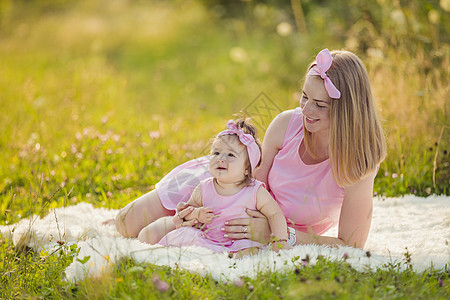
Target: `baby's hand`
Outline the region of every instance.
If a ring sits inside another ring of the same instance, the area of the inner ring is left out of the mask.
[[[213,218],[214,218],[214,212],[211,208],[205,207],[199,207],[194,210],[192,214],[192,215],[197,217],[195,218],[201,223],[207,224],[211,223]]]
[[[176,228],[192,226],[196,225],[199,222],[194,218],[189,218],[189,217],[194,209],[194,207],[190,206],[183,202],[180,202],[177,206],[177,211],[175,215],[174,215],[172,219],[174,224]]]

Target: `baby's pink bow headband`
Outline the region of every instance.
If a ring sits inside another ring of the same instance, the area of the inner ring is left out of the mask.
[[[325,49],[320,51],[316,58],[316,64],[308,71],[307,75],[319,75],[324,81],[325,88],[329,96],[336,99],[340,98],[341,94],[339,90],[335,86],[332,82],[330,78],[326,75],[326,71],[328,71],[332,63],[333,59],[329,50]]]
[[[225,135],[231,135],[235,134],[239,137],[240,142],[246,146],[251,166],[252,172],[259,162],[261,157],[261,153],[259,148],[254,138],[251,134],[247,134],[239,127],[235,124],[233,120],[229,120],[227,127],[229,128],[219,133],[217,136],[218,137]]]

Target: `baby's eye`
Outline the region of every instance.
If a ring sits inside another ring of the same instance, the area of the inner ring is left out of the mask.
[[[217,152],[213,152],[212,155],[220,155],[220,153],[216,151]]]
[[[234,157],[236,156],[232,153],[229,153],[228,156],[230,157]]]

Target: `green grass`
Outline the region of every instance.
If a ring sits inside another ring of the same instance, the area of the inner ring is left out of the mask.
[[[377,176],[374,192],[382,196],[397,196],[409,193],[425,196],[435,193],[450,194],[448,79],[449,75],[448,14],[437,2],[410,1],[402,7],[387,3],[382,7],[369,1],[330,2],[319,7],[312,1],[302,1],[308,33],[295,33],[285,37],[278,34],[275,27],[283,21],[295,24],[290,6],[246,3],[236,12],[220,1],[222,6],[203,5],[192,0],[173,3],[126,1],[16,1],[0,0],[0,152],[0,224],[10,224],[32,214],[46,215],[49,208],[76,204],[81,201],[104,207],[118,208],[151,189],[160,178],[178,164],[206,153],[211,139],[234,114],[246,108],[263,91],[281,111],[298,106],[298,90],[307,65],[320,48],[347,48],[356,52],[366,63],[388,141],[389,153]],[[125,298],[127,294],[136,297],[225,298],[320,297],[357,298],[445,298],[449,291],[449,270],[416,273],[410,270],[401,272],[393,265],[385,271],[359,273],[345,264],[321,261],[315,266],[298,267],[298,271],[285,274],[262,274],[255,279],[244,278],[243,282],[226,284],[179,270],[136,264],[127,260],[117,264],[113,272],[100,278],[89,278],[75,285],[65,283],[62,272],[78,249],[62,246],[62,251],[44,257],[25,248],[14,249],[7,240],[0,243],[0,298],[30,297],[51,298]],[[400,9],[405,14],[407,30],[403,30],[390,15]],[[170,286],[166,292],[157,290],[155,274]],[[428,23],[430,11],[437,11],[440,17],[437,23]],[[346,11],[351,6],[348,25],[340,17],[339,11]],[[259,127],[261,139],[270,118],[265,118]],[[325,31],[323,15],[332,30]]]
[[[297,267],[289,271],[273,273],[269,272],[259,274],[255,279],[241,278],[233,282],[218,282],[209,277],[187,272],[177,268],[162,267],[145,264],[137,264],[129,259],[124,259],[116,263],[111,271],[94,278],[88,278],[76,283],[65,282],[62,273],[78,249],[61,246],[62,251],[49,255],[40,257],[26,249],[19,250],[11,248],[7,243],[1,243],[2,270],[9,270],[1,274],[0,298],[26,298],[35,296],[44,298],[87,299],[123,298],[142,299],[207,299],[242,299],[246,298],[261,299],[283,298],[288,299],[327,299],[331,298],[346,299],[445,299],[450,291],[450,280],[448,270],[434,271],[434,270],[418,273],[409,268],[400,268],[408,261],[394,265],[386,266],[384,270],[362,272],[354,270],[343,258],[341,262],[333,263],[324,258],[319,258],[315,265],[307,264],[307,258],[295,258]]]

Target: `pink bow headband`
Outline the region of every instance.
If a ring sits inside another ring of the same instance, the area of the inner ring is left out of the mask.
[[[326,71],[328,71],[332,63],[333,59],[329,50],[325,49],[320,51],[316,57],[316,64],[308,71],[307,75],[319,75],[324,81],[325,88],[329,96],[336,99],[340,98],[341,94],[339,90],[335,86],[332,82],[330,78],[326,75]]]
[[[247,134],[239,127],[235,124],[233,120],[229,120],[227,127],[229,128],[219,133],[217,136],[218,137],[225,135],[231,135],[236,134],[238,137],[241,143],[245,145],[247,149],[248,155],[250,161],[252,172],[259,162],[261,158],[261,153],[259,148],[254,138],[251,134]]]

